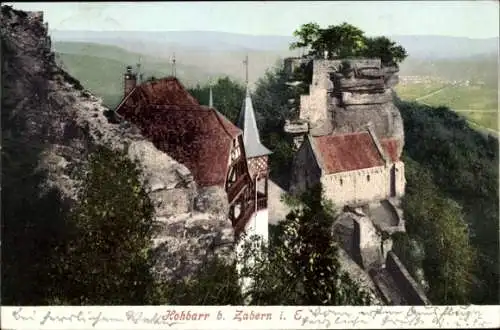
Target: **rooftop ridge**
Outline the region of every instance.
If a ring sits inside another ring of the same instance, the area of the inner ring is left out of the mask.
[[[235,126],[235,128],[239,128],[237,126],[233,124],[221,113],[215,109],[213,108],[208,109],[213,112],[221,126],[222,126],[224,130],[229,137],[233,138],[233,136],[228,130],[225,124],[225,123],[222,122],[223,119],[225,119],[229,122],[228,123]],[[241,135],[242,133],[240,129],[237,129],[241,132],[237,135]],[[222,118],[223,117],[225,118]]]

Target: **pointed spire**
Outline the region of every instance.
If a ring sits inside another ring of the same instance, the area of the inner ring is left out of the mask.
[[[260,136],[257,125],[249,88],[247,85],[246,91],[246,95],[239,117],[238,123],[238,127],[243,130],[243,137],[245,148],[247,158],[250,158],[267,155],[272,152],[262,145],[260,141]]]
[[[246,71],[245,74],[245,83],[247,87],[248,85],[248,68],[249,66],[248,55],[246,55],[245,60],[243,62],[245,66]]]
[[[213,108],[213,98],[212,91],[212,87],[210,84],[209,91],[209,107],[212,108]]]

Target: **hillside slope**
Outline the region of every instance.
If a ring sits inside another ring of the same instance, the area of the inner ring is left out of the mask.
[[[41,13],[25,13],[2,5],[1,19],[2,57],[2,175],[3,179],[2,200],[2,297],[9,296],[8,304],[42,304],[44,300],[26,301],[33,292],[42,294],[45,281],[51,281],[49,272],[42,267],[52,256],[53,241],[59,237],[66,210],[74,203],[80,182],[79,174],[89,155],[96,146],[105,145],[115,150],[125,150],[131,160],[137,161],[142,172],[142,182],[155,206],[155,218],[161,230],[157,235],[156,264],[157,275],[166,277],[191,275],[206,259],[215,255],[230,256],[227,245],[233,242],[232,226],[225,218],[227,199],[223,191],[198,190],[188,169],[157,149],[133,128],[109,123],[104,115],[107,110],[98,99],[83,89],[79,82],[56,66]],[[34,213],[29,214],[30,205],[39,205]],[[210,204],[203,202],[192,204],[198,200],[210,200]],[[181,258],[187,259],[185,263],[180,262]]]
[[[488,85],[496,86],[498,82],[498,56],[494,54],[482,54],[484,55],[470,56],[458,59],[449,58],[445,59],[419,59],[418,57],[410,55],[400,66],[400,74],[404,76],[430,76],[450,80],[466,80],[481,81]]]
[[[244,51],[287,52],[290,43],[296,39],[292,36],[256,35],[209,31],[83,31],[55,30],[51,32],[55,41],[68,41],[95,42],[115,45],[123,47],[128,43],[134,43],[142,41],[146,44],[155,43],[164,45],[165,49],[178,48],[200,48],[208,51],[219,50],[225,52]],[[498,54],[498,38],[474,39],[463,37],[424,35],[393,35],[388,37],[396,41],[406,48],[411,57],[428,59],[447,58],[458,58],[484,54]]]
[[[72,75],[78,78],[84,86],[101,97],[106,105],[112,107],[116,106],[123,96],[123,74],[127,65],[135,66],[140,59],[141,68],[144,78],[152,76],[160,77],[172,75],[172,65],[168,59],[157,58],[133,52],[128,51],[120,47],[90,43],[70,42],[57,42],[52,46],[56,53],[56,59],[59,64]],[[223,74],[208,71],[201,67],[186,65],[179,62],[176,66],[176,75],[187,85],[204,84],[212,77],[219,76]]]

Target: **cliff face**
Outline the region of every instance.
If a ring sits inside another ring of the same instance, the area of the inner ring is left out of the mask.
[[[378,137],[389,137],[396,138],[399,142],[398,147],[400,156],[404,143],[404,134],[402,118],[392,99],[392,89],[398,82],[397,67],[383,67],[380,60],[376,59],[320,60],[288,59],[285,63],[285,68],[292,78],[294,70],[301,68],[310,79],[309,94],[300,96],[299,120],[308,121],[310,134],[318,136],[334,133],[345,133],[366,130],[366,125],[371,122]]]
[[[192,274],[204,260],[214,255],[229,256],[234,237],[231,225],[225,216],[227,212],[227,196],[220,188],[198,189],[192,175],[188,169],[157,149],[140,135],[137,128],[109,123],[104,114],[107,110],[95,96],[83,89],[79,82],[56,66],[42,13],[36,13],[17,11],[2,5],[1,17],[2,59],[2,106],[3,136],[13,136],[22,145],[37,145],[41,151],[37,158],[37,169],[45,172],[44,182],[37,188],[42,195],[49,188],[59,190],[62,200],[72,202],[76,199],[76,189],[80,183],[77,177],[78,170],[86,161],[87,156],[97,145],[106,145],[115,150],[125,150],[130,158],[137,161],[143,173],[141,179],[155,206],[155,217],[161,228],[154,240],[157,262],[155,267],[158,275],[167,278]]]

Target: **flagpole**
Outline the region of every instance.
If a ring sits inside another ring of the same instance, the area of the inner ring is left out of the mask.
[[[244,63],[246,68],[245,75],[245,82],[248,87],[248,67],[249,63],[248,59],[248,55],[246,55],[245,60],[242,62]]]
[[[173,77],[176,77],[176,65],[175,52],[173,53],[172,64],[172,73]]]

